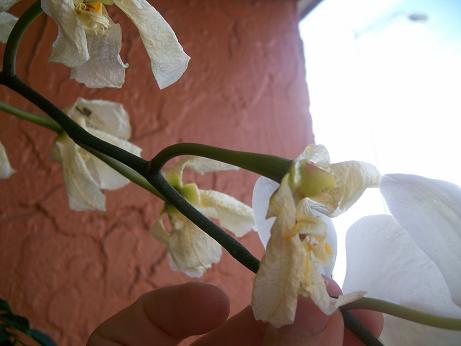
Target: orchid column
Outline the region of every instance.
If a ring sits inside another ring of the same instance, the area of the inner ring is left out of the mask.
[[[184,0],[151,2],[170,23],[191,59],[187,72],[180,81],[161,91],[148,73],[150,62],[135,26],[122,12],[110,6],[108,10],[112,20],[122,26],[122,60],[129,64],[123,89],[90,89],[68,78],[71,70],[62,65],[47,63],[58,28],[52,20],[44,16],[39,17],[28,32],[20,48],[17,73],[25,81],[61,107],[71,106],[79,95],[87,99],[103,99],[122,103],[130,116],[132,127],[132,142],[143,149],[143,156],[149,158],[168,145],[181,141],[196,142],[237,149],[294,157],[312,140],[308,110],[308,104],[294,1],[201,1],[194,4]],[[9,180],[0,180],[0,194],[9,198],[0,198],[0,295],[8,296],[18,311],[28,316],[37,327],[51,332],[60,345],[83,344],[89,333],[99,322],[134,299],[140,294],[155,287],[189,280],[186,276],[170,271],[164,246],[150,237],[147,230],[160,212],[161,202],[153,196],[133,185],[115,192],[107,192],[106,213],[90,212],[74,212],[69,210],[60,165],[49,161],[55,135],[51,132],[0,113],[0,139],[6,148],[12,165],[17,171]],[[222,262],[205,274],[204,279],[225,288],[235,304],[232,308],[236,312],[249,302],[253,277],[225,253]],[[242,172],[229,172],[198,180],[201,187],[223,191],[249,203],[255,176]],[[21,97],[1,87],[1,100],[34,112],[40,112]],[[262,253],[254,235],[248,235],[241,241],[256,254]],[[11,10],[17,15],[33,2],[25,0]]]

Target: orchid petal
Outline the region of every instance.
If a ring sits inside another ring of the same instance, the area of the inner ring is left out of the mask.
[[[356,202],[367,188],[372,187],[378,187],[380,180],[380,175],[376,168],[372,165],[364,162],[356,161],[348,161],[330,165],[329,171],[335,176],[336,182],[336,187],[312,198],[321,205],[314,208],[330,216],[336,216],[344,212]]]
[[[14,5],[18,2],[20,1],[18,0],[2,0],[0,3],[0,12],[3,12],[8,10]]]
[[[331,218],[314,210],[312,210],[313,215],[319,217],[325,226],[327,234],[326,237],[326,242],[331,246],[332,253],[331,257],[327,263],[320,265],[320,272],[324,275],[328,277],[332,277],[333,271],[335,265],[337,253],[337,235],[336,230],[332,221]]]
[[[0,10],[0,42],[5,43],[6,43],[11,32],[14,26],[17,21],[17,17],[14,16],[6,12],[1,12]]]
[[[155,238],[168,246],[170,235],[166,230],[163,222],[161,216],[160,217],[151,227],[149,231],[150,234]]]
[[[228,171],[232,171],[239,170],[239,167],[222,162],[214,160],[207,158],[194,156],[187,159],[186,166],[191,169],[200,174],[203,174],[211,172]]]
[[[109,27],[103,34],[87,33],[87,43],[90,59],[81,65],[73,68],[71,72],[71,78],[75,79],[90,88],[95,88],[112,87],[119,88],[123,85],[125,78],[125,69],[129,66],[123,63],[119,54],[121,49],[121,30],[120,25],[112,23]]]
[[[328,152],[325,146],[321,145],[309,145],[303,152],[302,154],[297,157],[296,161],[306,160],[314,164],[319,167],[324,168],[328,166],[330,161],[330,157]]]
[[[284,231],[293,227],[296,220],[296,207],[286,176],[277,191],[271,198],[270,215],[277,215],[265,253],[255,278],[252,300],[252,306],[255,319],[269,322],[276,328],[293,322],[296,310],[299,289],[303,275],[303,268],[305,253],[303,246],[298,236],[284,238]]]
[[[0,179],[4,179],[9,178],[13,173],[14,175],[15,171],[11,166],[5,149],[2,143],[0,143]]]
[[[381,186],[381,191],[391,212],[397,221],[411,236],[418,245],[436,264],[442,273],[449,287],[453,301],[461,307],[461,277],[458,272],[461,267],[461,190],[459,186],[448,182],[411,175],[397,174],[384,176]]]
[[[53,62],[61,63],[69,67],[77,67],[88,61],[90,57],[88,52],[86,34],[84,28],[80,23],[76,14],[73,0],[41,0],[41,6],[44,12],[55,20],[58,26],[58,34],[57,38],[53,44],[53,50],[49,60]]]
[[[142,40],[149,56],[151,60],[151,67],[156,80],[161,90],[165,88],[178,80],[186,70],[190,58],[184,51],[179,43],[173,30],[161,15],[145,0],[133,0],[129,1],[123,0],[114,0],[114,4],[120,8],[133,22],[138,29]]]
[[[200,190],[200,195],[203,207],[211,207],[215,209],[217,213],[217,218],[223,227],[233,232],[236,236],[241,237],[250,231],[254,226],[254,219],[253,210],[245,204],[234,198],[221,192],[210,190]]]
[[[114,102],[103,100],[89,100],[79,97],[67,112],[71,118],[75,120],[83,116],[87,125],[97,130],[101,130],[109,134],[126,140],[130,138],[131,134],[131,128],[128,114],[121,103]]]
[[[189,220],[177,212],[175,215],[170,215],[170,219],[173,226],[173,230],[170,235],[168,243],[169,253],[171,257],[171,265],[173,270],[181,271],[192,277],[201,277],[205,271],[210,268],[212,264],[219,262],[222,250],[220,244],[204,232]]]
[[[90,210],[94,209],[104,211],[105,209],[105,197],[99,189],[99,185],[92,177],[82,157],[77,149],[77,145],[66,135],[57,138],[56,145],[62,165],[64,178],[69,201],[70,208],[77,211]]]
[[[256,182],[253,191],[252,207],[254,212],[256,230],[264,247],[266,247],[271,234],[271,228],[276,218],[267,218],[267,211],[269,207],[269,202],[272,195],[280,185],[276,182],[265,177],[259,177]],[[320,270],[323,275],[332,277],[337,251],[337,235],[333,223],[329,217],[315,210],[310,209],[313,215],[319,217],[326,227],[327,233],[326,237],[327,243],[331,246],[333,254],[327,264],[320,265]]]
[[[443,277],[437,266],[418,246],[405,230],[400,227],[391,216],[385,215],[364,217],[349,229],[346,240],[347,258],[347,271],[343,291],[348,292],[360,289],[367,290],[368,296],[391,301],[420,310],[449,317],[461,318],[461,309],[451,301],[449,290]],[[461,332],[447,331],[425,326],[399,319],[394,317],[386,316],[384,328],[381,337],[385,345],[458,345],[461,338]]]
[[[95,179],[99,182],[99,187],[103,189],[113,190],[121,188],[130,182],[130,181],[105,163],[99,159],[92,155],[90,155],[87,160],[88,167],[91,167]],[[139,157],[142,149],[129,142],[101,131],[90,128],[87,128],[88,132],[103,140],[119,147]]]
[[[279,184],[274,181],[269,179],[265,177],[261,177],[257,179],[253,190],[252,205],[254,213],[255,218],[256,230],[264,247],[266,247],[270,237],[271,233],[271,229],[274,223],[275,218],[267,218],[267,213],[269,206],[269,202],[272,195],[278,188]]]
[[[352,292],[348,294],[341,295],[337,298],[330,297],[327,291],[324,278],[320,272],[316,270],[311,270],[308,282],[308,286],[303,288],[301,294],[310,299],[315,303],[324,314],[330,315],[340,307],[344,305],[348,304],[363,297],[364,293],[363,291],[358,291]]]

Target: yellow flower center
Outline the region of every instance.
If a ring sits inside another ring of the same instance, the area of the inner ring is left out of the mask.
[[[108,29],[110,25],[110,22],[104,9],[103,2],[99,1],[81,0],[74,0],[74,5],[76,13],[81,22],[84,26],[86,30],[91,31],[94,33],[99,34],[104,33],[104,31]]]

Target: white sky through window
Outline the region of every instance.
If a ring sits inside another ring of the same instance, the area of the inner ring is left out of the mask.
[[[306,71],[316,143],[326,145],[334,162],[349,160],[363,160],[376,165],[381,173],[411,173],[450,181],[461,185],[461,139],[461,0],[325,0],[300,23],[306,61]],[[338,257],[334,275],[337,282],[342,283],[346,269],[346,260],[344,246],[345,233],[351,224],[362,216],[386,212],[385,204],[377,190],[367,192],[358,203],[342,216],[335,219],[335,224],[338,234]]]

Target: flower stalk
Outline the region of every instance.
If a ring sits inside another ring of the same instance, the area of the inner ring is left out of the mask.
[[[3,62],[3,73],[7,76],[12,76],[16,75],[16,57],[19,44],[23,35],[28,27],[42,12],[41,5],[41,1],[37,1],[28,8],[18,20],[10,34],[5,48]]]
[[[424,312],[397,304],[377,299],[364,297],[360,299],[344,306],[344,309],[364,309],[382,312],[393,316],[425,325],[443,329],[461,331],[461,319],[451,318],[429,314]]]

